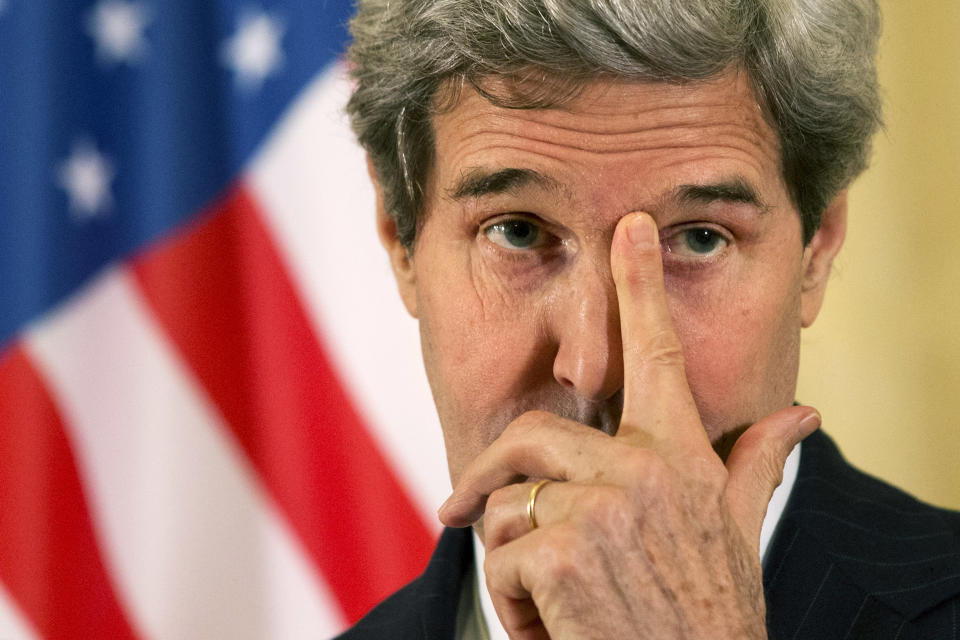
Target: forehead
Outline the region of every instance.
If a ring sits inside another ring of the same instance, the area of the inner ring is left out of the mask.
[[[771,191],[783,191],[778,140],[754,94],[745,73],[731,71],[706,81],[682,84],[599,80],[586,85],[581,93],[561,106],[543,109],[513,109],[495,105],[472,89],[465,89],[455,106],[435,116],[436,162],[432,178],[443,194],[451,195],[466,174],[498,171],[504,168],[531,169],[565,191],[568,198],[602,201],[622,212],[645,207],[680,183],[741,180],[769,196]]]

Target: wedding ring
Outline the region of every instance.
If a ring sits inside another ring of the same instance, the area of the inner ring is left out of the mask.
[[[533,486],[530,492],[527,507],[527,513],[531,531],[536,529],[538,526],[535,514],[535,504],[537,496],[540,491],[547,483],[551,482],[551,479],[543,479]]]

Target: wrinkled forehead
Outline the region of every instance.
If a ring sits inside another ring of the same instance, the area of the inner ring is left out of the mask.
[[[740,65],[733,65],[714,75],[703,79],[633,77],[602,72],[593,74],[576,73],[562,76],[538,67],[525,67],[500,73],[473,76],[455,75],[441,83],[433,99],[432,111],[435,115],[455,109],[465,95],[476,93],[495,106],[519,110],[536,109],[575,110],[583,104],[584,94],[591,94],[590,89],[600,85],[609,86],[614,93],[618,86],[644,85],[660,87],[665,101],[674,101],[680,106],[691,94],[690,89],[700,88],[712,91],[719,96],[725,93],[729,96],[740,98],[748,95],[752,108],[758,111],[770,126],[774,126],[766,101],[748,70]]]
[[[603,174],[610,186],[622,184],[615,177],[628,181],[635,177],[631,172],[639,168],[656,183],[648,185],[654,190],[670,188],[673,179],[689,182],[712,177],[698,174],[709,170],[753,183],[758,191],[783,184],[779,138],[770,125],[745,73],[732,71],[701,82],[640,82],[609,77],[584,83],[552,105],[521,108],[518,100],[527,100],[537,86],[527,77],[518,92],[516,78],[486,77],[477,89],[467,83],[434,119],[436,142],[435,188],[450,189],[465,173],[492,172],[508,167],[538,170],[563,182],[565,177]]]
[[[765,140],[760,141],[775,158],[778,168],[782,168],[782,142],[775,121],[749,73],[737,65],[704,80],[649,80],[604,74],[587,77],[573,76],[562,77],[537,69],[524,69],[508,73],[482,76],[475,78],[458,77],[447,80],[435,96],[432,120],[434,133],[438,124],[473,118],[479,115],[526,118],[535,121],[553,121],[563,126],[576,119],[583,123],[585,118],[593,121],[595,130],[615,135],[630,126],[622,116],[636,120],[651,118],[655,127],[663,123],[668,126],[684,119],[706,121],[720,117],[754,132]]]

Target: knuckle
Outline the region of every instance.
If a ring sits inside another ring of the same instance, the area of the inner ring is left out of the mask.
[[[579,551],[582,546],[580,538],[575,533],[564,527],[554,527],[537,548],[537,563],[555,584],[566,584],[576,581],[581,571],[581,558],[585,556]]]
[[[626,346],[625,351],[629,353],[632,361],[647,368],[676,367],[684,367],[684,357],[681,344],[673,329],[665,328],[652,332],[642,341],[638,341]]]
[[[646,360],[652,365],[674,366],[683,364],[683,354],[680,342],[674,331],[667,329],[662,329],[652,333],[648,338],[643,352]]]
[[[626,470],[629,474],[632,486],[637,489],[644,490],[656,490],[665,482],[668,470],[665,461],[653,451],[648,449],[634,449],[624,460]]]
[[[485,512],[485,518],[489,518],[498,519],[506,514],[508,510],[508,488],[505,487],[494,491],[488,495]]]
[[[642,289],[656,281],[660,271],[660,251],[658,247],[642,247],[632,246],[630,258],[625,260],[620,260],[616,271],[620,280],[632,289]]]
[[[782,482],[783,476],[783,458],[774,443],[763,448],[759,456],[758,462],[759,468],[759,474],[773,484],[778,485]]]
[[[632,487],[635,500],[639,501],[646,509],[650,509],[653,505],[662,504],[675,504],[678,499],[678,488],[674,471],[670,467],[664,459],[650,451],[644,460],[643,472],[636,475]]]
[[[668,500],[675,492],[675,472],[663,458],[653,450],[624,444],[622,452],[617,456],[616,473],[611,479],[620,492],[619,497],[611,496],[611,500],[623,499],[622,506],[625,511],[635,508],[648,508],[659,501]]]
[[[714,473],[707,476],[707,485],[713,494],[718,496],[725,495],[728,484],[729,476],[728,471],[724,468]]]
[[[699,485],[703,486],[706,491],[712,494],[720,494],[724,492],[729,475],[727,470],[722,461],[718,458],[699,458],[691,460],[689,465],[694,478]]]
[[[629,485],[636,487],[642,486],[643,479],[650,474],[651,468],[655,465],[658,458],[653,452],[647,449],[631,447],[625,447],[624,452],[619,456],[618,465],[628,480]]]
[[[505,542],[508,535],[510,518],[514,510],[510,504],[507,490],[500,489],[491,493],[487,500],[483,518],[484,535],[488,545],[492,548],[499,546]]]
[[[604,488],[597,488],[587,493],[581,498],[579,508],[580,517],[585,520],[587,525],[592,529],[607,532],[616,532],[624,530],[632,519],[633,506],[630,499],[622,489],[612,487]]]
[[[500,590],[506,574],[505,567],[506,557],[503,548],[497,548],[486,552],[482,569],[488,585],[491,591],[495,592]]]
[[[774,482],[778,484],[782,481],[783,465],[790,451],[789,443],[780,438],[774,430],[748,429],[740,438],[750,438],[744,444],[755,450],[755,461],[756,475],[764,481]]]

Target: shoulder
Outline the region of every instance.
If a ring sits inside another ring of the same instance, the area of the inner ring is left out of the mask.
[[[413,581],[386,599],[341,636],[337,640],[390,639],[452,639],[454,632],[462,578],[473,559],[472,535],[470,529],[448,529],[443,533],[425,571]]]
[[[796,483],[788,504],[786,516],[796,520],[818,536],[830,551],[840,556],[867,552],[872,557],[884,556],[895,557],[913,552],[922,556],[936,550],[947,556],[960,551],[960,512],[927,504],[898,488],[855,468],[845,460],[832,440],[824,433],[816,432],[802,444],[801,463]]]
[[[897,626],[903,633],[900,638],[910,637],[909,629],[944,624],[940,629],[950,629],[953,621],[943,617],[954,614],[960,600],[960,513],[926,504],[893,486],[854,468],[845,461],[829,436],[817,432],[802,444],[800,470],[778,531],[764,577],[769,607],[780,609],[773,614],[785,628],[811,631],[827,621],[847,620],[849,633],[862,627],[874,634],[876,625]],[[851,633],[850,637],[885,637],[866,635]]]

